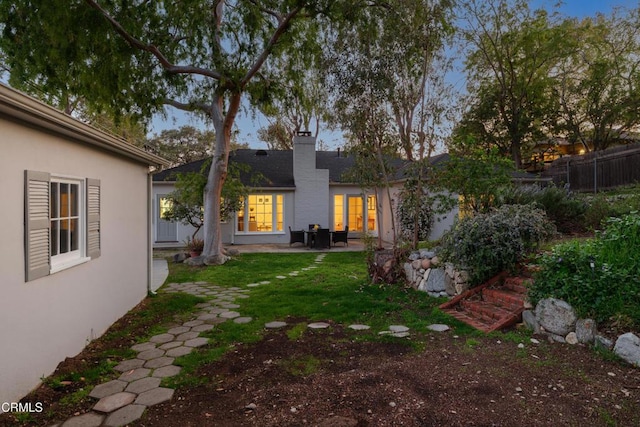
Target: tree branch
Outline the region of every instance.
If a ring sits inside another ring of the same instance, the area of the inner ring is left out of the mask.
[[[88,5],[98,11],[111,25],[118,34],[125,39],[128,44],[134,48],[143,51],[148,52],[157,58],[162,67],[168,72],[172,74],[194,74],[212,78],[218,80],[222,78],[221,74],[216,71],[193,66],[182,66],[171,63],[164,55],[157,46],[150,44],[146,44],[136,38],[126,31],[122,25],[94,0],[84,0]]]
[[[190,112],[201,111],[207,114],[211,114],[212,107],[210,104],[202,103],[183,103],[169,98],[165,98],[162,102],[166,105],[169,105],[180,110]]]
[[[286,32],[287,28],[293,19],[299,14],[303,7],[298,6],[279,20],[278,26],[265,47],[262,52],[240,82],[240,87],[243,88],[260,69],[268,57],[281,36]]]

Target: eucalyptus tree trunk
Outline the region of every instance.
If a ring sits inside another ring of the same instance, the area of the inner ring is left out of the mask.
[[[217,265],[225,263],[228,259],[224,252],[220,225],[221,221],[221,201],[222,189],[228,173],[228,162],[232,127],[240,105],[241,95],[237,93],[230,96],[227,111],[223,113],[224,104],[223,99],[219,94],[215,96],[210,115],[216,132],[213,157],[211,167],[208,174],[204,195],[204,239],[205,243],[203,253],[206,265]]]

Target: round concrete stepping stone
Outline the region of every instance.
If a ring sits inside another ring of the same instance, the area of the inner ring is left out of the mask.
[[[149,350],[142,352],[138,354],[138,358],[144,360],[149,360],[157,358],[163,356],[165,353],[165,351],[161,349],[157,348],[155,349]]]
[[[437,332],[444,332],[450,329],[451,328],[447,325],[443,324],[433,324],[428,326],[427,325],[427,329]]]
[[[105,421],[104,426],[113,427],[120,426],[124,426],[129,424],[142,417],[146,406],[142,405],[132,404],[124,407],[116,411],[109,415]]]
[[[204,332],[212,330],[214,327],[213,325],[209,324],[203,324],[205,325],[200,325],[192,328],[193,331],[196,332]]]
[[[69,419],[62,424],[62,427],[96,427],[101,426],[106,416],[93,412],[87,412],[85,414],[73,417]]]
[[[261,281],[260,283],[261,285],[270,284],[270,281]]]
[[[258,283],[250,283],[252,284],[247,284],[247,287],[256,287],[261,285]]]
[[[168,351],[167,352],[167,356],[174,357],[178,357],[183,356],[190,353],[194,349],[191,347],[182,346],[174,348]]]
[[[228,303],[224,304],[221,304],[221,307],[228,309],[233,309],[240,308],[240,305],[232,303]]]
[[[246,299],[250,297],[251,296],[244,294],[240,294],[242,295],[239,295],[235,298],[242,299]]]
[[[223,323],[229,319],[218,317],[215,318],[207,320],[207,324],[212,325]]]
[[[286,322],[278,321],[274,321],[265,324],[265,328],[270,329],[276,329],[281,328],[287,325],[287,323]]]
[[[411,334],[408,332],[394,332],[389,335],[400,338],[408,337]]]
[[[156,335],[151,337],[149,341],[154,343],[161,344],[174,340],[175,336],[173,334],[165,333],[163,334]]]
[[[228,312],[220,313],[219,317],[227,319],[232,319],[240,316],[240,313],[233,311],[226,311]]]
[[[198,320],[206,321],[217,318],[219,316],[215,313],[209,313],[205,314],[198,316]]]
[[[180,327],[175,327],[168,330],[167,333],[175,335],[178,335],[183,333],[188,332],[192,329],[191,328],[186,326],[178,326]]]
[[[201,325],[205,322],[201,320],[193,320],[184,323],[183,326],[192,327]]]
[[[223,313],[228,311],[228,309],[217,307],[212,309],[208,311],[213,314],[218,314]]]
[[[180,335],[176,337],[176,340],[179,341],[184,341],[198,337],[199,333],[194,331],[190,331],[192,332],[187,332]]]
[[[199,303],[194,306],[197,308],[206,308],[211,306],[212,305],[208,302],[204,302],[206,303]]]
[[[200,338],[196,338],[186,341],[184,344],[185,346],[190,347],[200,347],[207,344],[209,340],[208,339],[203,337],[198,337]]]
[[[409,331],[409,328],[403,325],[392,325],[388,327],[391,332],[405,332]]]
[[[328,323],[322,322],[315,322],[308,325],[308,328],[315,329],[324,329],[329,327],[330,326]]]
[[[233,318],[233,322],[239,324],[244,324],[248,323],[252,321],[252,318],[250,317],[238,317],[234,319]]]
[[[173,348],[181,346],[183,343],[183,341],[173,341],[166,343],[159,347],[160,349],[165,350],[169,350]]]
[[[114,411],[131,403],[136,399],[136,394],[131,393],[127,392],[120,392],[102,398],[94,405],[93,409],[97,411],[105,413],[109,413]]]
[[[114,380],[95,386],[89,395],[91,397],[98,399],[117,393],[122,392],[127,386],[127,382],[119,380]]]
[[[156,344],[151,342],[145,342],[143,343],[137,344],[131,347],[131,349],[137,352],[141,352],[149,350],[154,349],[156,348]]]
[[[159,387],[152,390],[150,390],[139,395],[135,401],[135,404],[141,405],[150,406],[164,402],[171,399],[174,393],[173,389]]]
[[[148,377],[133,382],[128,385],[124,391],[133,393],[140,394],[149,390],[159,387],[162,378],[154,377]]]
[[[112,369],[120,372],[124,372],[140,368],[144,365],[145,361],[140,359],[130,359],[123,361]]]
[[[217,298],[224,301],[233,301],[234,299],[234,297],[229,295],[221,295]]]
[[[285,279],[288,277],[286,276],[279,275],[274,278],[281,279]]]
[[[139,368],[134,370],[123,373],[118,379],[122,381],[132,382],[142,378],[148,377],[152,370],[145,368]]]
[[[362,330],[366,330],[370,329],[370,326],[362,324],[351,324],[353,325],[349,325],[348,328],[359,331]]]
[[[144,367],[152,369],[154,369],[169,365],[173,363],[174,359],[174,358],[166,356],[161,357],[157,358],[147,361],[144,366]]]
[[[182,368],[174,365],[168,365],[154,370],[152,376],[154,377],[161,378],[165,378],[174,376],[180,373],[180,372]]]

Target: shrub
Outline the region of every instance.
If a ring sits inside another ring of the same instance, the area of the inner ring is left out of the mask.
[[[453,263],[457,268],[466,269],[469,273],[471,283],[475,285],[481,283],[502,270],[511,269],[541,243],[555,234],[555,227],[548,220],[543,211],[530,205],[505,205],[491,212],[461,219],[443,239],[441,253],[444,260]]]
[[[547,216],[556,226],[559,231],[563,233],[584,230],[584,216],[588,206],[585,200],[580,196],[567,190],[553,186],[542,187],[535,185],[525,185],[504,188],[499,194],[496,205],[515,204],[526,205],[531,204],[544,210]]]
[[[565,300],[574,307],[581,317],[591,317],[600,322],[614,317],[630,319],[631,323],[640,326],[640,215],[636,212],[620,218],[609,218],[604,223],[604,230],[598,233],[594,239],[568,242],[555,246],[551,252],[539,257],[540,271],[536,274],[534,283],[528,292],[533,303],[537,303],[541,298],[553,297]]]

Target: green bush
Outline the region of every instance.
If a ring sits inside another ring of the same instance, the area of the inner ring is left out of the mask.
[[[629,325],[640,326],[640,215],[635,212],[620,218],[609,218],[604,223],[604,230],[596,234],[595,239],[568,242],[555,246],[551,253],[545,254],[539,258],[540,270],[536,275],[534,284],[528,292],[533,303],[537,303],[541,298],[553,297],[565,300],[574,307],[580,316],[593,318],[600,322],[614,317],[626,319]]]
[[[537,185],[523,185],[507,187],[501,190],[497,199],[496,205],[514,204],[525,205],[531,204],[539,208],[544,210],[547,216],[556,226],[559,232],[566,233],[574,231],[583,231],[585,227],[584,222],[584,216],[588,206],[584,198],[579,195],[553,185],[545,187],[541,187]]]
[[[458,268],[464,269],[469,272],[471,284],[475,285],[481,283],[501,271],[507,269],[513,269],[516,265],[542,242],[555,235],[555,227],[550,223],[542,210],[529,205],[505,205],[493,211],[488,213],[465,218],[455,224],[454,228],[443,238],[441,254],[444,260],[452,263]]]

